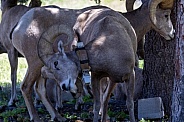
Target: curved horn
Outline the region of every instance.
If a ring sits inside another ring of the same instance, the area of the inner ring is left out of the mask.
[[[161,0],[150,0],[149,3],[149,4],[150,18],[153,24],[155,25],[156,23],[156,12],[158,4],[159,4],[163,1]]]
[[[47,63],[49,59],[55,52],[53,48],[55,43],[57,43],[61,40],[63,42],[63,46],[66,46],[73,41],[74,37],[74,33],[71,27],[69,27],[66,25],[61,24],[59,25],[54,25],[52,26],[42,34],[38,42],[37,47],[38,55],[41,60],[44,64],[45,65],[47,66]]]
[[[174,0],[150,0],[149,3],[150,18],[153,23],[156,24],[156,20],[155,13],[156,15],[156,10],[158,6],[158,4],[160,8],[165,9],[171,9],[173,4]]]

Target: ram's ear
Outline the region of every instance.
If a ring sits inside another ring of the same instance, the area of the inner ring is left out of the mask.
[[[62,41],[60,40],[58,43],[58,50],[61,55],[66,56],[66,54],[64,50],[64,46]]]
[[[44,66],[41,68],[41,74],[43,78],[48,79],[55,79],[55,78],[53,74],[48,67]]]

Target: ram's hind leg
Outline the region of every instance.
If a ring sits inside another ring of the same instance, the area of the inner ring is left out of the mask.
[[[109,84],[108,85],[106,89],[105,90],[103,95],[101,95],[102,99],[101,100],[101,112],[102,110],[101,116],[101,120],[102,122],[106,122],[107,116],[108,104],[110,97],[110,96],[112,92],[115,87],[116,83],[110,80],[107,82],[105,82]]]
[[[14,47],[8,51],[8,56],[10,64],[11,70],[11,79],[12,83],[11,92],[11,97],[8,103],[8,106],[15,106],[16,98],[16,88],[17,74],[18,59],[18,53],[17,51]]]
[[[130,122],[135,122],[134,109],[134,103],[133,99],[134,95],[134,86],[135,78],[135,74],[134,69],[130,75],[130,79],[125,81],[126,83],[127,97],[126,103],[129,113],[130,118]]]

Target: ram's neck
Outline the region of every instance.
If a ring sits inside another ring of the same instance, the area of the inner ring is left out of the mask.
[[[122,14],[129,20],[129,21],[133,27],[135,31],[137,36],[137,40],[140,41],[145,34],[151,29],[151,22],[149,16],[149,12],[148,7],[147,5],[143,5],[138,9],[131,12],[125,13]]]

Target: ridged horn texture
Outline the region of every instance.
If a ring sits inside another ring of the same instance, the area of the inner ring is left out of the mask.
[[[67,40],[66,38],[62,39],[64,38],[59,38],[59,40],[61,40],[62,41],[64,46],[66,46],[73,41],[74,37],[74,33],[71,27],[66,26],[68,25],[61,24],[59,25],[54,25],[52,26],[42,34],[38,42],[37,47],[38,51],[38,55],[41,60],[44,64],[45,65],[47,66],[47,63],[50,57],[55,53],[53,48],[54,46],[52,45],[56,42],[54,41],[58,41],[58,37],[60,37],[62,34],[67,35]]]
[[[150,0],[149,3],[150,18],[153,23],[156,24],[156,18],[155,13],[156,15],[156,9],[159,4],[159,6],[160,8],[165,9],[171,9],[173,4],[174,0]]]

